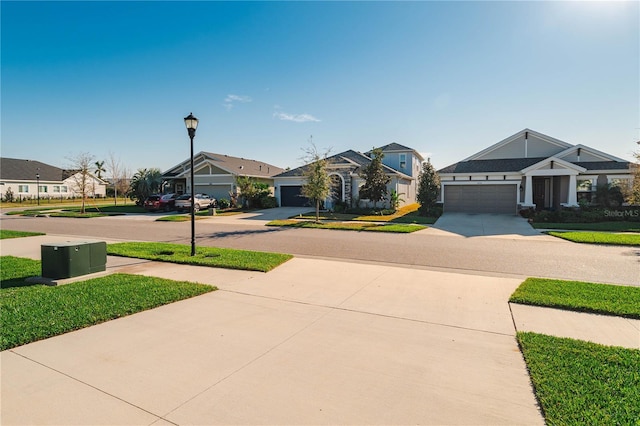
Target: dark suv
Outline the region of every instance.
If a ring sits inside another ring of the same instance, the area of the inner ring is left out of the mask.
[[[178,194],[171,193],[162,195],[161,194],[149,196],[144,202],[143,207],[148,211],[163,211],[167,212],[175,209],[175,201],[178,196]]]

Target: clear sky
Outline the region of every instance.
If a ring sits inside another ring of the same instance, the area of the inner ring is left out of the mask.
[[[191,112],[201,120],[194,143],[194,151],[209,151],[268,162],[281,167],[298,167],[311,135],[317,148],[337,153],[351,148],[362,152],[394,141],[416,149],[440,168],[463,159],[527,127],[573,144],[580,143],[629,160],[640,136],[640,14],[638,1],[569,2],[20,2],[1,1],[1,156],[32,159],[60,167],[70,166],[69,158],[85,151],[104,161],[111,152],[133,171],[147,166],[166,170],[189,157],[189,139],[182,119]]]

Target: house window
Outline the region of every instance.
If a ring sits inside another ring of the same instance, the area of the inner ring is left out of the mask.
[[[53,192],[55,193],[59,193],[60,191],[60,186],[54,185],[53,188]]]
[[[400,154],[400,168],[402,169],[406,168],[406,154]]]
[[[47,193],[48,191],[48,186],[44,185],[40,185],[42,186],[39,186],[39,192],[43,193]]]
[[[18,188],[18,192],[21,193],[28,193],[29,191],[29,186],[27,185],[19,185]]]
[[[60,192],[65,193],[69,192],[68,191],[68,190],[67,186],[61,186],[60,188]]]
[[[577,179],[577,200],[582,202],[591,203],[593,198],[592,191],[594,190],[593,179]]]

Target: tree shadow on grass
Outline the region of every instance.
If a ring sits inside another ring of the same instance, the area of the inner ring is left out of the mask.
[[[222,238],[227,237],[242,236],[257,235],[284,231],[285,229],[281,227],[272,227],[272,228],[256,230],[244,230],[240,231],[238,230],[234,231],[222,232],[216,232],[209,234],[205,234],[201,236],[208,238]]]

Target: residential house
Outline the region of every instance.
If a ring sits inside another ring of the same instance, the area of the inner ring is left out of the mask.
[[[439,170],[441,182],[441,198],[445,212],[490,213],[516,214],[520,208],[550,209],[577,206],[580,199],[590,201],[598,185],[629,185],[632,180],[632,171],[630,162],[590,147],[568,143],[529,129],[525,129],[461,161]]]
[[[367,200],[360,200],[359,195],[359,188],[365,183],[359,174],[362,169],[371,163],[372,151],[363,153],[353,150],[349,150],[326,158],[328,165],[327,170],[332,182],[331,194],[324,202],[325,208],[332,208],[336,202],[341,202],[351,207],[365,204],[370,205]],[[391,178],[387,188],[389,192],[396,191],[407,204],[416,202],[417,186],[417,179],[421,169],[421,165],[424,160],[418,152],[411,148],[396,143],[392,143],[381,147],[384,155],[382,162],[385,173]],[[310,201],[302,195],[302,187],[306,181],[304,174],[306,165],[282,173],[274,177],[275,195],[281,206],[300,206],[311,205]],[[389,199],[384,204],[389,207]]]
[[[194,156],[194,177],[195,183],[194,192],[208,195],[216,199],[230,199],[230,193],[239,194],[235,182],[237,177],[244,176],[253,178],[258,182],[265,183],[273,190],[273,176],[283,172],[282,168],[263,162],[221,154],[206,152],[200,152]],[[191,189],[190,172],[190,159],[187,159],[163,173],[163,192],[190,193]]]
[[[24,159],[0,158],[0,192],[4,199],[9,189],[15,199],[42,199],[53,198],[62,199],[80,197],[79,179],[80,173],[76,170],[66,170],[37,161]],[[87,196],[92,197],[105,197],[107,182],[89,173],[89,181],[87,185]]]

